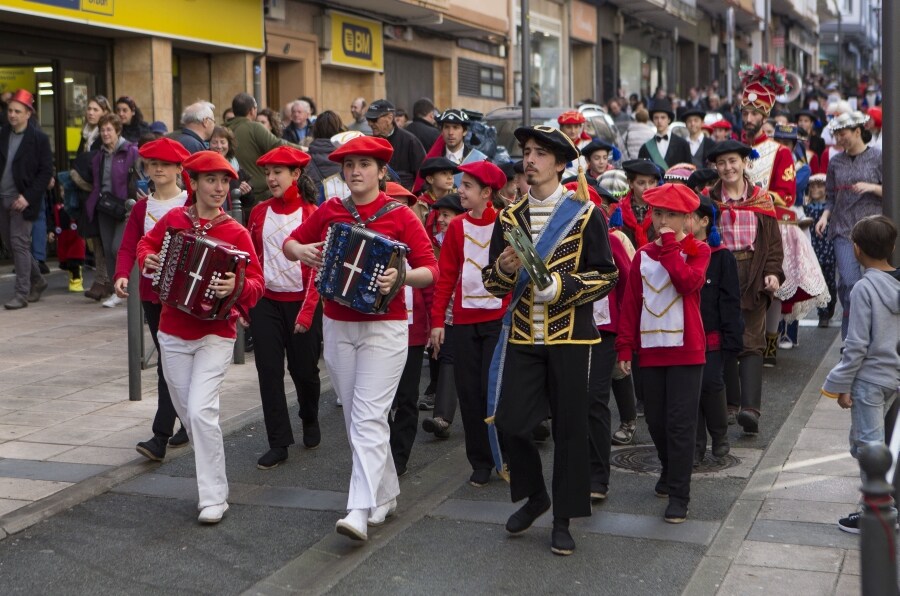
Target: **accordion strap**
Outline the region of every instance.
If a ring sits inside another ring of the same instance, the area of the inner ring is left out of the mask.
[[[192,223],[194,232],[200,235],[206,235],[207,232],[215,226],[231,218],[227,213],[222,212],[214,218],[210,220],[205,224],[201,226],[199,217],[195,205],[191,205],[187,210],[187,214]]]
[[[404,206],[395,200],[390,200],[383,206],[367,219],[363,221],[358,211],[356,206],[351,197],[346,197],[341,199],[343,206],[348,210],[355,220],[357,225],[365,227],[380,217],[395,209]]]

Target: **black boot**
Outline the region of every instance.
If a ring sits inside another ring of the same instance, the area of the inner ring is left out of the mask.
[[[554,518],[551,536],[551,552],[557,555],[566,556],[573,554],[575,547],[575,543],[569,531],[569,519],[565,518]]]
[[[755,354],[741,357],[739,370],[741,385],[741,409],[736,420],[743,428],[745,433],[752,434],[758,434],[758,424],[761,408],[761,397],[763,357]]]
[[[525,504],[521,508],[511,515],[506,524],[506,530],[511,534],[518,534],[523,532],[530,528],[537,519],[544,513],[550,509],[551,503],[550,497],[544,489],[540,493],[531,496]]]
[[[136,445],[136,451],[151,461],[161,461],[165,458],[166,452],[166,445],[167,441],[165,436],[155,436],[147,441],[141,442]]]

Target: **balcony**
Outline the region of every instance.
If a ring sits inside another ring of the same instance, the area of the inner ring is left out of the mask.
[[[799,22],[806,28],[814,32],[818,27],[819,22],[817,4],[816,0],[771,0],[771,9],[773,13],[787,16],[794,20]]]
[[[670,31],[681,23],[695,25],[703,16],[696,6],[697,0],[616,0],[612,3],[617,5],[623,14],[639,20],[661,30]]]
[[[758,24],[762,19],[762,15],[757,14],[754,0],[697,0],[697,7],[703,11],[717,18],[724,20],[728,9],[734,7],[735,21],[735,26],[737,30],[748,31],[758,29]]]
[[[451,8],[451,0],[336,0],[322,3],[324,7],[339,10],[349,10],[392,25],[428,29],[445,35],[458,37],[481,38],[495,42],[504,39],[508,32],[508,14],[506,8],[506,0],[502,0],[503,8],[499,15],[496,10],[490,11],[482,7],[486,4],[464,0]],[[492,0],[490,8],[495,8],[501,0]]]

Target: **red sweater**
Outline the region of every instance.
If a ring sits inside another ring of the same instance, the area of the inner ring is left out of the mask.
[[[673,232],[661,235],[662,246],[652,242],[641,247],[632,261],[626,294],[619,310],[620,315],[616,345],[619,361],[631,361],[633,352],[637,350],[641,367],[692,365],[705,363],[705,337],[700,310],[700,294],[706,280],[706,270],[710,260],[710,249],[707,244],[697,242],[689,235],[679,242]],[[643,253],[662,265],[677,293],[681,295],[684,321],[683,330],[683,346],[641,348],[640,322],[644,304],[644,282],[640,266]],[[681,253],[687,254],[686,260]]]
[[[270,212],[276,218],[275,225],[284,223],[284,216],[295,214],[295,218],[301,223],[307,219],[317,209],[316,205],[308,203],[301,198],[296,186],[291,185],[282,198],[271,198],[256,205],[249,216],[248,227],[257,257],[265,275],[267,266],[274,269],[285,264],[266,262],[265,251],[266,241],[264,237],[266,230],[266,219]],[[269,287],[268,281],[264,296],[269,299],[281,302],[300,302],[301,306],[295,323],[311,328],[319,296],[314,284],[316,270],[298,262],[291,264],[289,271],[278,280],[289,285],[294,284],[303,289],[299,291],[280,291]],[[286,229],[280,228],[269,231],[270,259],[275,248],[281,256],[281,247],[286,236],[295,226]]]
[[[249,234],[245,228],[234,219],[228,219],[209,230],[208,235],[229,243],[250,254],[249,262],[246,268],[244,286],[237,304],[247,313],[262,296],[264,291],[264,278]],[[178,309],[164,304],[162,310],[159,330],[185,340],[198,340],[210,334],[228,338],[236,338],[236,308],[227,320],[202,320]],[[173,209],[163,216],[152,230],[139,241],[137,248],[137,259],[142,269],[147,255],[158,254],[161,250],[163,238],[168,227],[179,229],[191,229],[192,225],[186,207]],[[200,219],[202,225],[210,220]]]
[[[409,325],[409,329],[408,346],[419,346],[426,345],[430,338],[430,332],[431,328],[429,315],[434,291],[434,287],[422,288],[404,287],[405,299],[412,295],[412,306],[411,313],[408,312],[408,316],[411,314],[412,319]]]
[[[148,204],[147,199],[142,199],[134,205],[126,223],[120,247],[117,254],[116,268],[114,279],[129,278],[132,269],[137,259],[137,245],[144,235],[144,227]],[[141,273],[139,287],[139,296],[142,301],[159,303],[159,296],[152,288],[152,280]]]
[[[606,298],[609,302],[610,323],[598,326],[599,330],[617,334],[620,318],[620,308],[626,296],[630,274],[631,262],[623,244],[619,237],[612,233],[609,233],[609,241],[614,261],[619,273],[618,280],[614,291],[609,293]]]
[[[428,237],[420,220],[410,208],[404,206],[393,210],[367,225],[369,229],[406,244],[410,250],[407,259],[412,268],[427,267],[435,280],[438,276],[438,268]],[[324,240],[330,224],[336,222],[356,223],[339,198],[333,198],[325,202],[298,227],[293,231],[285,242],[292,239],[304,244],[316,243]],[[325,301],[324,315],[334,320],[349,322],[363,322],[387,320],[407,320],[404,292],[400,292],[391,302],[386,313],[379,315],[370,315],[364,314],[330,300]],[[382,191],[375,200],[365,205],[356,205],[360,216],[365,221],[389,201],[393,201]]]
[[[502,300],[502,305],[496,308],[488,308],[464,307],[462,303],[464,293],[462,273],[467,260],[464,250],[466,241],[464,227],[464,222],[480,228],[486,228],[484,237],[489,247],[490,239],[497,213],[489,204],[480,219],[476,219],[468,212],[451,220],[445,235],[440,254],[439,265],[440,274],[436,286],[431,312],[431,318],[435,327],[443,327],[447,307],[453,295],[453,324],[472,324],[496,320],[502,318],[510,302],[511,294],[507,294]],[[477,268],[477,277],[481,280],[481,269],[489,264],[486,262],[474,264],[470,261],[467,266]],[[482,294],[487,295],[492,303],[499,300],[484,289],[482,284]],[[485,259],[489,255],[485,249]]]

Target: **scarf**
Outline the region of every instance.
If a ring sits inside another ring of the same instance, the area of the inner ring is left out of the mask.
[[[652,221],[648,214],[644,219],[643,223],[638,223],[631,206],[632,193],[630,190],[620,203],[620,210],[624,226],[633,232],[635,240],[635,248],[639,248],[649,242],[647,232]]]

